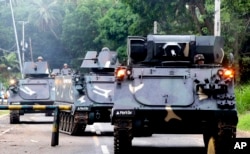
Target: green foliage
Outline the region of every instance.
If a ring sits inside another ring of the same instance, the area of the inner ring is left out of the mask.
[[[6,5],[2,4],[0,4],[0,36],[0,51],[7,50],[5,51],[13,50],[13,46],[15,45],[14,34],[12,26],[13,24],[11,18],[11,12],[9,8],[7,7],[7,3]]]
[[[31,23],[41,31],[51,31],[53,35],[54,35],[56,39],[59,39],[59,37],[55,30],[58,29],[62,22],[63,18],[63,11],[61,10],[62,8],[57,1],[53,0],[33,0],[31,4],[31,9],[29,9],[30,11],[29,16],[28,18]]]
[[[245,112],[250,110],[250,85],[248,84],[242,84],[244,85],[239,85],[235,88],[235,92],[237,105],[237,109],[239,113],[245,113]]]
[[[250,121],[249,123],[250,119],[250,114],[249,113],[247,114],[239,115],[239,121],[237,127],[238,128],[241,130],[250,131]]]
[[[136,1],[136,3],[132,0],[120,0],[130,6],[134,13],[138,13],[141,18],[145,19],[143,24],[146,24],[148,28],[145,34],[152,33],[153,27],[153,21],[157,21],[159,26],[158,29],[158,33],[163,34],[194,34],[201,33],[201,29],[209,25],[208,31],[211,33],[212,29],[211,28],[211,24],[214,24],[210,21],[213,16],[207,13],[205,5],[205,1],[200,1],[178,0],[171,0],[167,1],[161,0],[157,1],[145,0],[140,0]]]
[[[3,115],[9,114],[9,110],[0,110],[0,116]]]
[[[1,71],[0,76],[0,83],[3,83],[6,88],[8,85],[9,79],[15,77],[20,77],[19,68],[19,64],[16,57],[16,54],[12,52],[13,53],[9,53],[5,52],[4,51],[3,56],[0,57],[0,73]]]
[[[15,21],[30,21],[25,26],[25,38],[26,42],[31,41],[25,53],[25,60],[31,60],[41,55],[47,60],[52,68],[60,67],[65,62],[69,63],[72,67],[79,67],[81,60],[85,55],[86,51],[92,50],[99,51],[102,47],[106,46],[113,50],[118,52],[120,61],[126,59],[126,37],[129,35],[136,35],[145,36],[153,32],[154,21],[157,21],[157,34],[183,34],[206,35],[213,35],[214,0],[203,0],[199,1],[181,0],[122,0],[74,0],[70,1],[48,0],[23,0],[21,1],[13,1],[13,8],[15,16]],[[249,38],[249,17],[250,1],[246,0],[235,1],[229,0],[222,0],[221,5],[221,34],[225,39],[225,46],[224,50],[226,53],[233,52],[237,61],[243,45]],[[6,1],[0,1],[0,51],[16,51],[16,45],[9,3]],[[16,22],[19,43],[22,39],[22,27],[20,23]],[[54,55],[57,55],[57,59],[53,59]],[[247,66],[242,68],[246,70]]]
[[[98,51],[102,48],[102,44],[101,44],[94,42],[95,38],[99,35],[98,28],[98,20],[104,16],[108,9],[111,4],[112,7],[112,2],[108,0],[99,0],[93,1],[85,0],[81,0],[74,10],[68,10],[64,19],[63,26],[62,39],[63,43],[69,54],[73,57],[78,58],[76,57],[84,58],[86,51],[94,50]]]
[[[239,66],[240,72],[240,79],[242,83],[248,82],[249,81],[250,67],[250,57],[246,56],[242,56],[239,63],[240,65],[239,64],[240,68]]]
[[[98,28],[99,34],[97,38],[96,36],[95,42],[99,42],[99,44],[103,44],[103,45],[115,50],[118,51],[119,58],[120,60],[125,58],[126,57],[125,53],[126,41],[128,35],[135,35],[136,29],[133,29],[136,27],[139,16],[131,12],[130,8],[123,4],[119,3],[118,3],[108,10],[104,17],[103,17],[98,20],[99,30]]]

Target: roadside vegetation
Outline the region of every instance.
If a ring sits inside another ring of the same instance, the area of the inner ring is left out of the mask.
[[[238,129],[243,130],[250,131],[250,84],[242,84],[244,85],[240,85],[236,86],[235,93],[236,94],[237,108],[239,114],[239,118]]]
[[[6,114],[10,113],[9,112],[9,110],[0,110],[0,116]]]

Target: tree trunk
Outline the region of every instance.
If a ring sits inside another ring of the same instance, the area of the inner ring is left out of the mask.
[[[212,19],[208,17],[208,14],[205,8],[204,0],[200,0],[195,2],[197,7],[198,7],[199,10],[201,14],[205,16],[204,21],[205,24],[208,29],[209,32],[212,36],[213,34],[214,28],[213,24],[214,25],[213,21]]]
[[[202,34],[202,29],[201,31],[202,27],[201,29],[202,25],[201,27],[200,23],[198,19],[195,11],[196,7],[196,6],[192,4],[190,5],[189,6],[189,10],[193,19],[194,22],[196,26],[199,33]]]

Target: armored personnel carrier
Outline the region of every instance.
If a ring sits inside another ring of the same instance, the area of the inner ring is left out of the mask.
[[[73,74],[69,75],[60,75],[55,77],[56,104],[72,105],[72,111],[61,111],[60,115],[60,119],[61,119],[59,128],[60,132],[66,133],[72,135],[82,135],[84,132],[87,125],[91,125],[95,122],[110,122],[110,118],[111,110],[113,106],[113,94],[115,78],[114,77],[114,71],[118,64],[117,55],[115,51],[111,51],[107,48],[103,48],[101,52],[93,51],[88,51],[85,56],[84,60],[83,60],[79,70]]]
[[[10,82],[9,88],[10,96],[8,99],[8,103],[11,105],[53,105],[54,103],[55,96],[54,89],[54,79],[50,77],[49,70],[47,62],[25,62],[24,65],[23,70],[24,78],[18,80],[12,79]],[[40,110],[11,110],[10,113],[10,123],[12,124],[21,122],[20,121],[20,115],[24,115],[26,113],[45,113],[46,116],[51,116],[53,112],[54,111]]]
[[[203,134],[205,146],[210,154],[211,150],[217,154],[228,153],[230,141],[236,137],[236,128],[238,121],[234,90],[234,72],[231,66],[222,66],[222,62],[224,57],[223,46],[223,38],[215,36],[172,35],[148,35],[147,37],[133,36],[129,36],[127,42],[127,52],[128,60],[126,66],[120,66],[116,68],[115,73],[116,83],[113,100],[114,104],[111,117],[111,122],[114,127],[114,153],[125,153],[131,150],[132,142],[133,138],[140,136],[150,136],[157,133],[164,134]]]

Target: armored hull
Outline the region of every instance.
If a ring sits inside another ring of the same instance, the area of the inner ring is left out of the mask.
[[[224,67],[215,61],[221,61],[219,55],[224,55],[219,53],[217,57],[212,56],[217,48],[213,49],[213,45],[219,42],[210,43],[215,39],[211,37],[203,38],[192,36],[171,36],[151,35],[146,38],[138,37],[130,37],[128,40],[128,65],[116,68],[116,86],[114,96],[114,106],[112,110],[112,123],[114,126],[114,149],[115,153],[123,153],[130,149],[134,137],[143,136],[150,136],[157,133],[164,134],[203,134],[205,146],[208,147],[208,144],[212,144],[214,148],[215,153],[223,153],[227,152],[230,140],[236,137],[236,128],[238,121],[234,91],[234,82],[231,68]],[[194,55],[203,53],[208,58],[205,64],[196,64],[193,60]],[[145,60],[137,60],[134,52],[140,53],[145,55]],[[146,54],[141,49],[146,49]],[[145,48],[142,45],[147,44]],[[208,48],[203,47],[208,45]]]
[[[26,62],[24,65],[24,70],[25,78],[17,80],[16,80],[12,83],[11,84],[9,88],[10,93],[10,97],[8,99],[8,103],[11,105],[53,105],[54,103],[55,96],[54,89],[54,79],[49,77],[49,73],[47,69],[47,63],[45,62],[33,63],[35,62]],[[53,111],[41,110],[27,110],[23,109],[25,110],[14,110],[10,111],[10,123],[18,123],[20,120],[20,115],[24,115],[26,113],[45,113],[46,116],[51,116]]]
[[[66,111],[61,112],[60,131],[72,135],[78,135],[83,134],[85,129],[87,125],[90,125],[96,122],[110,122],[110,118],[111,110],[113,106],[114,88],[114,84],[115,80],[114,75],[114,69],[117,64],[117,60],[113,64],[110,59],[114,53],[107,51],[101,51],[97,56],[97,52],[93,51],[89,51],[86,55],[80,68],[86,69],[84,74],[79,73],[72,76],[58,76],[55,78],[56,104],[72,104],[72,110],[68,112]]]

